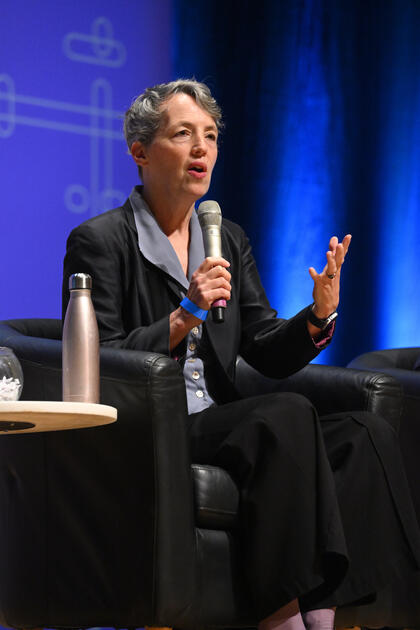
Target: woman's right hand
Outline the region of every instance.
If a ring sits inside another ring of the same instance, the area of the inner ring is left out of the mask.
[[[214,302],[221,299],[228,301],[231,296],[231,285],[230,283],[231,275],[227,269],[231,265],[228,261],[221,257],[207,257],[192,275],[187,295],[188,299],[204,310],[209,310]]]
[[[220,257],[207,257],[192,275],[187,295],[188,299],[202,310],[209,310],[215,301],[221,299],[228,301],[231,295],[231,287],[230,283],[231,275],[227,269],[231,263]],[[169,318],[170,328],[170,335],[169,346],[171,351],[181,342],[192,328],[201,324],[202,320],[198,318],[180,306],[176,310],[171,313]]]

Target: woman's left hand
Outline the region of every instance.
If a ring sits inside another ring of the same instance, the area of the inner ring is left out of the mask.
[[[352,236],[348,233],[340,244],[336,235],[330,239],[329,250],[326,254],[327,260],[327,264],[319,275],[313,267],[309,267],[309,272],[314,282],[313,297],[315,305],[313,310],[316,317],[322,319],[326,318],[337,309],[339,302],[341,268],[348,250]]]

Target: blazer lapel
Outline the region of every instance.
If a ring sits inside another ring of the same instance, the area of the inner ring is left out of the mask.
[[[124,209],[127,221],[135,236],[135,241],[138,253],[143,262],[142,266],[147,269],[151,288],[151,299],[154,305],[153,312],[162,316],[177,306],[182,299],[185,293],[185,289],[182,284],[165,271],[165,269],[157,265],[153,257],[148,256],[139,248],[139,236],[137,227],[131,202],[129,198],[124,205]]]

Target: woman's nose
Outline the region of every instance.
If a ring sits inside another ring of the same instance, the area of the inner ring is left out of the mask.
[[[207,152],[207,148],[204,137],[198,136],[194,139],[194,142],[192,148],[194,155],[203,155]]]

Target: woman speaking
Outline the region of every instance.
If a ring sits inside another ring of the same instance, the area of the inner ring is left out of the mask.
[[[290,319],[280,319],[267,301],[247,239],[240,226],[223,219],[221,230],[222,256],[206,257],[195,204],[208,191],[218,152],[221,113],[207,86],[192,80],[180,80],[149,88],[133,102],[125,117],[124,130],[128,146],[144,185],[135,187],[124,205],[87,221],[70,233],[64,265],[63,308],[66,312],[68,276],[81,270],[93,275],[93,296],[102,345],[152,351],[170,355],[182,365],[186,387],[192,455],[195,462],[217,464],[227,469],[238,484],[241,496],[241,524],[236,536],[261,629],[332,629],[335,607],[367,598],[396,576],[401,578],[420,567],[420,538],[400,459],[396,437],[391,427],[377,415],[361,412],[319,418],[308,400],[296,394],[279,393],[239,400],[235,388],[235,364],[238,353],[262,373],[274,377],[285,377],[306,365],[332,340],[339,297],[340,273],[351,239],[349,234],[340,242],[332,236],[322,273],[309,269],[314,284],[312,304]],[[225,299],[224,323],[216,323],[208,314],[214,302]],[[226,175],[235,186],[234,172]]]

